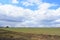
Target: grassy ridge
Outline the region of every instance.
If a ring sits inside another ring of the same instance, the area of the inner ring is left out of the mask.
[[[3,28],[3,29],[13,31],[20,32],[29,33],[38,34],[42,34],[55,35],[60,35],[60,28]]]

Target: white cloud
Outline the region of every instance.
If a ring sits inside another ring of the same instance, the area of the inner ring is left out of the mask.
[[[24,10],[23,9],[23,8],[18,7],[11,5],[1,5],[0,8],[1,11],[3,11],[3,14],[10,16],[16,17],[14,16],[18,17],[16,16],[22,16],[24,14],[22,14]]]
[[[60,22],[60,19],[59,19],[54,22]]]
[[[39,6],[38,6],[38,10],[33,11],[29,9],[24,9],[23,7],[17,7],[17,6],[13,6],[13,5],[0,5],[0,16],[1,18],[0,18],[0,21],[3,25],[10,25],[10,26],[15,26],[15,27],[18,26],[18,27],[24,27],[25,26],[25,27],[41,27],[41,26],[44,27],[45,26],[45,27],[48,27],[48,26],[57,26],[57,25],[60,25],[58,24],[56,25],[54,24],[55,22],[54,21],[57,19],[58,16],[60,15],[60,8],[56,9],[56,10],[51,10],[51,9],[49,9],[51,7],[56,5],[50,4],[50,3],[42,3],[40,5],[39,0],[28,0],[28,2],[26,2],[27,3],[27,5],[25,4],[24,5],[28,6],[28,5],[31,5],[28,3],[29,2],[33,4],[33,3],[38,3]],[[42,24],[43,23],[42,20],[49,20],[46,23]],[[50,20],[55,20],[51,22],[49,22]],[[52,23],[52,25],[49,25],[50,23]],[[22,22],[21,20],[23,20]],[[14,20],[15,22],[13,22]],[[13,2],[16,3],[16,2]],[[15,0],[16,1],[16,0]],[[2,22],[1,21],[2,21]],[[56,21],[57,22],[57,21]],[[45,25],[46,24],[46,25]]]
[[[43,1],[41,0],[27,0],[27,2],[38,4],[39,4]]]
[[[33,4],[28,2],[21,2],[22,4],[26,6],[30,6],[31,4],[31,6],[35,4]]]
[[[19,3],[18,0],[12,0],[13,5],[14,4]]]
[[[28,6],[32,6],[36,4],[37,5],[41,4],[43,2],[40,0],[28,0],[20,2],[23,4],[21,5]]]

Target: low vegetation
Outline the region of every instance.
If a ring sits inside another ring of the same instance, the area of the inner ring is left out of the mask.
[[[17,32],[30,33],[37,34],[41,34],[54,35],[60,35],[60,28],[2,28],[5,30],[13,31]]]
[[[39,29],[39,28],[0,28],[0,40],[60,40],[60,35],[57,35],[58,34],[58,32],[60,29],[58,28],[58,29],[55,29],[53,28],[53,29],[44,29],[44,28],[41,28]],[[51,34],[48,34],[49,33],[49,30],[50,30],[50,32],[52,31],[54,34],[53,36],[52,33]],[[47,34],[44,34],[44,32]],[[54,32],[56,32],[55,34]],[[45,31],[43,32],[43,31]],[[43,29],[44,29],[44,30]],[[56,30],[56,31],[55,31]],[[36,33],[37,32],[37,33]]]

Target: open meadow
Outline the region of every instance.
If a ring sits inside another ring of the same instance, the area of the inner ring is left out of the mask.
[[[60,40],[60,28],[0,28],[0,40]]]
[[[2,28],[5,30],[13,31],[17,32],[30,33],[37,34],[41,34],[54,35],[60,35],[60,28]]]

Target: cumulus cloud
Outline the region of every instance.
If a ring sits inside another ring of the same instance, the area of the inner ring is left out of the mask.
[[[59,27],[60,25],[59,24],[60,24],[59,22],[60,22],[59,18],[60,18],[60,8],[58,8],[55,10],[54,9],[49,9],[50,7],[55,6],[54,4],[50,4],[50,3],[44,3],[38,0],[27,0],[27,2],[24,3],[25,6],[27,4],[28,7],[30,5],[34,3],[36,4],[37,3],[38,6],[38,9],[34,11],[30,9],[26,9],[22,7],[14,6],[14,5],[8,5],[8,4],[5,4],[5,5],[0,5],[0,16],[1,18],[0,18],[0,22],[1,24],[0,25],[6,26],[5,25],[15,26],[14,27],[54,27],[54,26],[57,27],[58,26]],[[16,3],[16,0],[13,0],[15,4]],[[30,4],[30,3],[32,3]],[[58,25],[59,25],[59,26]]]
[[[12,0],[13,5],[14,4],[19,3],[18,0]]]
[[[36,4],[37,5],[41,4],[42,2],[42,0],[28,0],[20,2],[23,4],[21,5],[28,6],[32,6]]]

